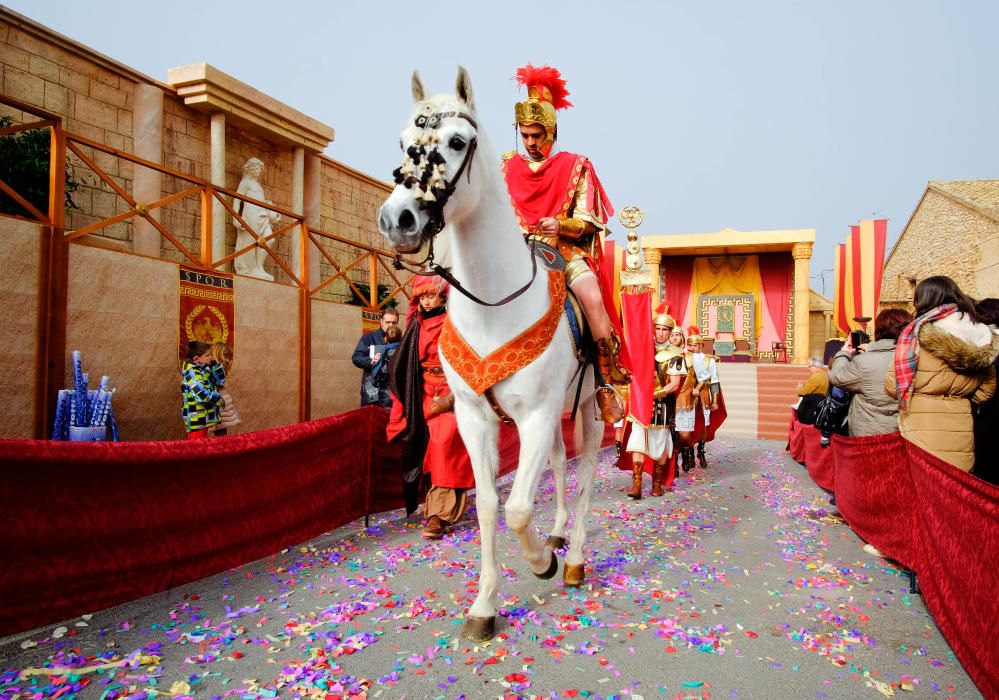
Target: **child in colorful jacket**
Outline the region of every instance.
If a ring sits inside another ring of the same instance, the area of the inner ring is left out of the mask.
[[[208,437],[208,429],[219,423],[219,411],[222,405],[222,398],[218,392],[218,381],[217,372],[222,372],[221,381],[224,386],[224,370],[221,365],[214,363],[209,344],[197,341],[191,341],[188,346],[187,360],[182,363],[181,370],[182,383],[181,388],[183,398],[182,417],[184,421],[188,439],[200,439]]]

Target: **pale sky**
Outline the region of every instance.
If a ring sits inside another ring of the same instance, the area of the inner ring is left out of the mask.
[[[452,91],[458,63],[470,70],[482,126],[499,152],[514,148],[513,103],[523,95],[511,78],[524,63],[555,65],[567,80],[574,108],[560,113],[560,147],[589,155],[616,209],[636,204],[647,212],[639,234],[700,233],[720,230],[817,229],[812,274],[833,267],[833,248],[860,218],[888,217],[890,249],[930,180],[999,178],[998,3],[984,0],[657,2],[540,2],[536,3],[261,1],[140,3],[115,0],[5,0],[10,8],[152,77],[165,81],[168,68],[205,61],[337,130],[327,154],[384,181],[399,163],[398,134],[411,107],[410,74],[417,68],[431,92]],[[832,275],[826,274],[826,295],[832,294]],[[623,242],[623,227],[617,224],[615,239]],[[823,291],[819,276],[811,287]]]

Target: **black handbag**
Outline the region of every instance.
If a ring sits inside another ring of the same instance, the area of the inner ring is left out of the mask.
[[[847,419],[852,395],[836,387],[831,387],[829,392],[819,404],[814,421],[814,427],[824,433],[831,433],[843,435],[848,435],[848,428]]]
[[[819,394],[806,394],[801,397],[797,409],[797,416],[799,423],[806,425],[814,425],[819,407],[825,399],[827,395]]]

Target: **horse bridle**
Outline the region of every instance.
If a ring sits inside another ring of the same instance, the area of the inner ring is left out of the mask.
[[[498,302],[486,302],[471,293],[445,268],[437,264],[434,259],[434,240],[446,225],[443,210],[456,188],[461,177],[464,173],[470,183],[471,162],[477,147],[477,135],[470,138],[464,158],[451,181],[439,175],[439,166],[447,164],[436,145],[428,150],[427,146],[437,143],[436,131],[442,121],[448,118],[460,118],[466,120],[477,132],[478,124],[468,113],[453,111],[434,113],[420,113],[414,121],[414,125],[423,132],[406,151],[406,161],[392,173],[396,185],[402,185],[409,189],[417,188],[420,208],[428,213],[428,219],[421,232],[421,239],[428,241],[428,252],[426,258],[416,266],[406,263],[397,251],[392,267],[399,270],[405,269],[418,276],[440,276],[467,298],[479,305],[492,307],[504,305],[520,296],[533,284],[537,273],[537,260],[532,239],[531,246],[532,274],[526,284]],[[409,162],[413,163],[413,172],[404,172]],[[429,267],[430,272],[422,272],[423,265]]]

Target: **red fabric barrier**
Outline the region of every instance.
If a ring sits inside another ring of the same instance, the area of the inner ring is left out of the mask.
[[[199,441],[98,443],[73,443],[20,440],[0,440],[0,501],[4,509],[4,534],[0,541],[0,636],[128,601],[235,567],[309,539],[361,517],[366,511],[371,445],[383,442],[384,428],[377,409],[367,408],[316,421],[265,431]]]
[[[802,425],[801,427],[804,452],[804,463],[809,474],[815,483],[822,488],[829,491],[835,491],[835,459],[832,453],[832,448],[822,448],[820,444],[821,434],[814,426]]]
[[[978,688],[986,698],[999,698],[999,644],[994,636],[999,612],[999,488],[959,470],[913,444],[903,441],[910,478],[916,484],[915,495],[916,516],[921,547],[918,581],[926,604],[938,626]]]
[[[802,425],[798,420],[796,411],[792,409],[789,429],[788,446],[789,453],[794,460],[801,464],[805,464],[805,455],[804,432],[806,426]]]
[[[838,511],[857,534],[890,558],[917,572],[922,570],[918,563],[919,550],[916,533],[915,488],[908,468],[902,440],[898,433],[882,435],[848,438],[836,434],[829,450],[835,458],[835,491]]]

